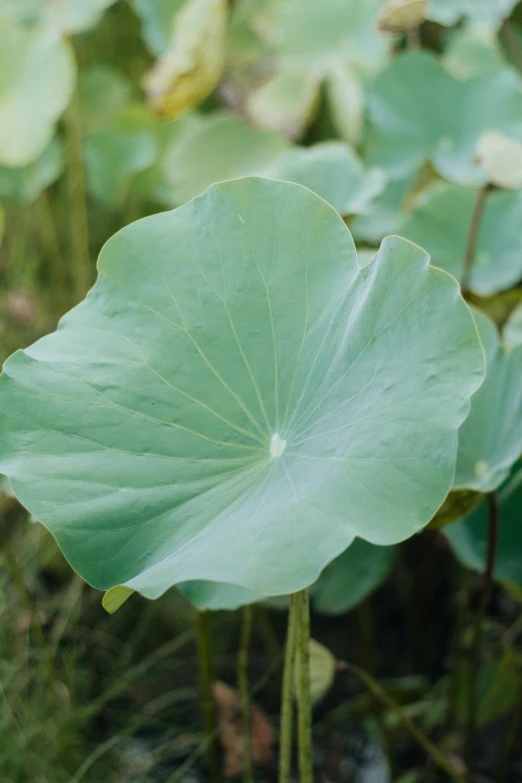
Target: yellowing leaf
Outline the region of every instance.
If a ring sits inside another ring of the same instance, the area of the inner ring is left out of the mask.
[[[119,585],[111,588],[105,592],[102,601],[103,608],[110,614],[114,614],[128,599],[134,590],[123,585]]]
[[[334,655],[323,645],[311,638],[309,644],[310,678],[310,686],[312,703],[314,704],[321,700],[326,694],[330,688],[334,680],[337,669],[337,661]],[[295,684],[297,680],[297,663],[294,672]]]
[[[225,41],[227,14],[226,0],[189,0],[174,17],[173,32],[169,49],[157,62],[146,78],[145,89],[149,100],[157,113],[164,118],[172,119],[189,111],[196,106],[214,90],[222,74],[225,58]]]
[[[390,0],[380,11],[377,24],[379,32],[390,33],[401,32],[418,27],[422,22],[425,16],[430,0]]]
[[[489,182],[499,187],[513,190],[522,188],[522,144],[507,137],[496,131],[487,131],[480,137],[477,149],[477,158],[485,171]]]

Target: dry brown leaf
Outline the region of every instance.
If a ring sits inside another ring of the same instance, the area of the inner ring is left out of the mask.
[[[221,743],[225,752],[224,772],[227,777],[232,777],[240,774],[243,770],[244,746],[239,694],[237,690],[220,681],[216,681],[213,685],[213,694],[217,711],[217,719],[220,730]],[[266,715],[256,704],[252,703],[250,709],[252,756],[255,764],[262,766],[266,765],[273,759],[273,747],[277,739],[276,734]]]

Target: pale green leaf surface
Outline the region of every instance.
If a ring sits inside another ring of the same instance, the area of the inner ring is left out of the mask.
[[[320,80],[317,74],[302,70],[286,68],[278,71],[249,95],[246,104],[246,111],[250,120],[260,128],[284,134],[290,139],[295,139],[299,137],[304,129],[313,119],[318,109],[320,90]]]
[[[486,379],[471,401],[470,414],[459,430],[459,445],[454,483],[454,489],[469,489],[486,493],[496,490],[507,477],[513,465],[522,453],[522,345],[512,348],[506,348],[500,342],[496,327],[486,315],[476,310],[474,315],[486,357]]]
[[[168,203],[172,206],[177,206],[200,194],[214,182],[250,175],[261,171],[277,157],[288,145],[287,140],[278,134],[251,128],[236,116],[223,112],[217,112],[207,117],[198,119],[196,126],[180,134],[167,148],[164,158],[164,175],[170,186],[170,197]]]
[[[331,615],[342,614],[352,609],[380,586],[389,573],[393,560],[393,548],[376,546],[357,538],[348,549],[326,567],[316,582],[310,589],[310,594],[314,610],[320,613]]]
[[[441,176],[454,183],[464,185],[477,185],[484,182],[484,173],[474,158],[479,137],[487,130],[495,129],[516,140],[522,140],[522,96],[518,75],[508,68],[469,80],[456,79],[446,72],[433,56],[425,53],[406,53],[394,59],[375,79],[368,96],[370,126],[367,147],[368,158],[371,163],[385,168],[392,179],[398,179],[417,169],[422,162],[429,160]]]
[[[56,122],[68,104],[74,84],[75,68],[71,52],[67,44],[56,37],[49,29],[41,27],[25,28],[6,19],[0,19],[0,121],[0,165],[23,166],[33,162],[41,155],[53,136]]]
[[[209,610],[213,611],[226,610],[233,611],[247,604],[253,603],[263,600],[260,596],[245,588],[237,585],[220,582],[203,581],[199,580],[180,583],[176,585],[177,589],[200,610]]]
[[[433,264],[448,271],[458,279],[462,277],[467,237],[474,205],[477,195],[473,189],[454,186],[444,183],[437,183],[427,189],[418,197],[414,210],[400,228],[400,234],[424,247],[430,254]],[[476,253],[470,277],[469,288],[477,294],[487,296],[509,288],[522,279],[522,191],[512,192],[498,190],[488,195],[479,229]]]
[[[170,43],[175,16],[186,0],[130,0],[132,7],[140,19],[142,26],[142,36],[150,52],[159,57],[166,52]]]
[[[331,63],[326,76],[326,88],[332,121],[340,136],[351,144],[359,143],[364,131],[366,100],[365,89],[361,79],[352,68],[340,60]]]
[[[110,588],[104,595],[102,599],[102,607],[110,614],[115,613],[130,597],[134,591],[128,587],[118,585]]]
[[[522,303],[514,309],[510,315],[505,325],[503,332],[503,339],[507,346],[517,346],[522,344]]]
[[[498,29],[504,19],[508,17],[518,0],[431,0],[426,16],[430,19],[446,26],[451,26],[458,22],[462,16],[493,29]]]
[[[367,168],[349,146],[340,141],[330,141],[317,144],[310,147],[295,147],[285,151],[263,170],[255,172],[271,178],[289,181],[305,186],[326,200],[342,215],[366,213],[371,209],[372,201],[383,192],[386,178],[381,170]]]
[[[335,210],[308,190],[293,184],[249,178],[219,184],[182,208],[143,219],[123,229],[106,244],[99,259],[99,281],[85,300],[62,319],[59,329],[6,362],[0,384],[0,471],[7,474],[19,499],[55,536],[69,561],[88,582],[102,589],[121,584],[154,598],[176,583],[199,579],[237,584],[263,596],[287,594],[310,585],[324,568],[357,537],[385,546],[406,539],[430,521],[452,484],[458,429],[469,409],[469,399],[483,380],[483,357],[473,320],[454,279],[430,266],[423,250],[396,237],[386,239],[373,262],[360,269],[351,236]]]
[[[401,234],[401,228],[406,216],[405,209],[405,202],[417,175],[413,173],[396,180],[385,179],[385,185],[382,193],[374,198],[365,213],[357,216],[351,223],[350,228],[356,241],[378,243],[388,234]]]
[[[522,526],[519,521],[522,505],[522,470],[519,468],[499,492],[500,513],[499,532],[494,573],[496,580],[522,588]],[[488,532],[488,505],[484,501],[479,508],[467,517],[443,529],[443,533],[447,538],[457,559],[466,567],[474,571],[484,572],[486,565],[486,555]]]
[[[117,0],[0,0],[0,16],[6,16],[19,22],[26,24],[40,23],[49,26],[60,35],[67,33],[80,33],[85,32],[97,25],[106,9]]]
[[[469,24],[456,29],[451,33],[441,61],[447,71],[457,78],[466,79],[493,73],[506,65],[498,39],[494,32],[480,25]]]
[[[25,166],[17,167],[0,166],[0,197],[6,201],[22,204],[31,204],[42,192],[62,175],[65,165],[63,145],[58,138],[54,137],[50,143],[35,161]]]

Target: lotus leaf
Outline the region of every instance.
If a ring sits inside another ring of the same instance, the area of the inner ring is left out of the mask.
[[[455,186],[439,182],[424,191],[418,198],[413,212],[400,228],[401,235],[421,245],[430,253],[433,263],[449,272],[459,279],[462,275],[467,237],[474,205],[477,195],[473,189]],[[477,294],[487,296],[511,287],[522,278],[522,255],[520,251],[522,240],[522,191],[512,192],[498,190],[488,195],[479,229],[476,254],[470,277],[469,287]]]
[[[446,26],[451,26],[458,22],[461,17],[466,17],[476,22],[496,30],[505,18],[509,17],[518,0],[431,0],[427,13],[427,18]]]
[[[372,263],[359,268],[351,234],[330,205],[300,185],[247,177],[210,187],[204,195],[176,210],[145,218],[119,231],[101,250],[98,281],[85,300],[63,318],[57,331],[7,360],[0,381],[0,471],[7,475],[19,499],[53,533],[72,566],[91,584],[103,590],[121,584],[154,598],[178,582],[200,579],[239,585],[263,596],[288,594],[308,586],[357,536],[377,545],[391,545],[411,536],[429,521],[446,496],[452,482],[458,429],[469,411],[469,399],[483,381],[483,357],[474,322],[452,276],[429,266],[425,251],[398,237],[387,238]]]
[[[186,0],[130,0],[131,4],[141,21],[143,38],[150,52],[158,57],[164,54],[169,47],[175,15],[182,7]]]
[[[370,126],[367,147],[369,162],[385,168],[391,179],[398,179],[417,169],[423,161],[429,160],[441,176],[454,183],[464,185],[478,185],[485,181],[485,174],[474,159],[478,140],[483,132],[494,129],[516,140],[522,140],[522,96],[518,75],[508,68],[467,80],[456,79],[444,70],[433,56],[421,52],[403,54],[391,62],[375,79],[368,97]]]
[[[15,166],[24,166],[36,160],[51,141],[57,121],[69,102],[74,83],[75,67],[69,46],[58,38],[49,28],[38,26],[27,28],[9,20],[0,18],[0,70],[2,77],[0,88],[0,165]]]
[[[505,66],[501,48],[496,34],[480,25],[468,24],[452,32],[441,61],[447,71],[457,78],[464,79],[470,79],[474,77],[492,73]]]
[[[517,346],[522,344],[522,305],[518,305],[511,313],[504,327],[503,336],[506,345],[511,346]]]
[[[26,24],[40,23],[50,26],[59,34],[84,32],[96,26],[105,10],[117,0],[59,0],[59,3],[54,0],[0,0],[0,16],[4,16]]]

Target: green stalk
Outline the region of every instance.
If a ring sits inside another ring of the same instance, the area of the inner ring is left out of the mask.
[[[382,687],[369,673],[360,667],[351,664],[347,664],[348,670],[360,679],[374,696],[381,701],[381,703],[394,712],[399,721],[408,732],[421,746],[425,751],[429,758],[456,783],[465,783],[464,779],[460,777],[441,751],[431,742],[421,729],[416,726],[402,708]]]
[[[88,220],[86,200],[85,177],[83,159],[79,96],[76,88],[64,116],[67,146],[67,168],[69,197],[71,246],[73,259],[73,286],[75,299],[79,300],[83,298],[91,284],[91,271],[89,244]]]
[[[212,638],[211,617],[209,611],[198,611],[196,615],[196,627],[200,685],[200,695],[202,707],[203,722],[210,783],[220,783],[219,763],[216,739],[217,735],[216,714],[212,691],[212,686],[214,679],[214,674],[212,652]]]
[[[497,779],[498,783],[505,783],[508,777],[512,753],[515,747],[515,743],[522,720],[522,682],[519,686],[517,701],[513,710],[509,726],[505,738],[502,749]]]
[[[475,259],[479,230],[483,215],[487,195],[491,189],[491,185],[487,182],[477,193],[469,227],[468,232],[464,257],[464,264],[461,283],[462,293],[469,293],[470,278],[472,269]]]
[[[245,605],[242,611],[242,625],[237,668],[238,689],[240,695],[244,753],[243,754],[243,783],[253,783],[253,766],[251,736],[251,715],[248,672],[249,647],[251,638],[253,609],[252,605]]]
[[[310,631],[310,624],[308,590],[303,590],[297,594],[296,599],[300,605],[297,630],[297,675],[298,725],[298,739],[300,783],[313,783],[312,736],[312,710],[310,680],[310,658],[309,653]]]
[[[499,514],[498,503],[495,493],[491,493],[486,496],[489,510],[488,523],[488,535],[486,557],[486,566],[480,603],[476,614],[472,642],[471,642],[468,672],[468,692],[466,738],[466,760],[468,772],[467,777],[469,783],[473,783],[475,775],[476,753],[476,739],[478,702],[477,683],[479,673],[482,630],[483,623],[490,600],[493,581],[493,576],[498,540]]]
[[[291,783],[291,773],[293,722],[293,693],[294,671],[296,652],[297,626],[299,618],[300,605],[296,593],[290,597],[290,602],[283,672],[281,707],[279,778],[279,783]]]

